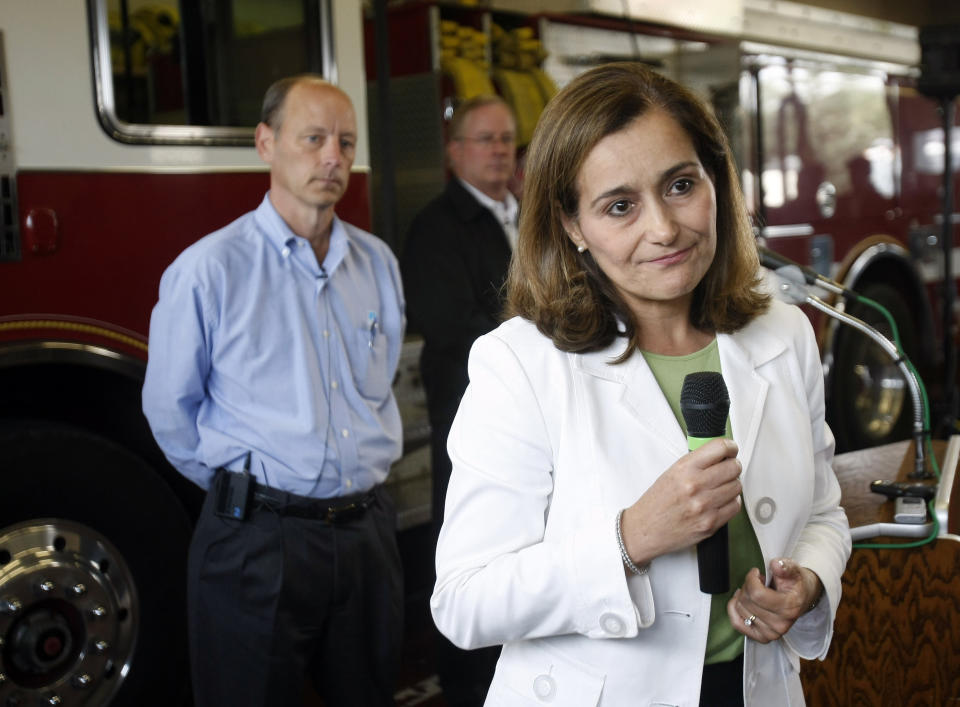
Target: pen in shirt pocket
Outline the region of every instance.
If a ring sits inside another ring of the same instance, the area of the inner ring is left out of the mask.
[[[368,311],[369,339],[368,345],[372,349],[373,347],[378,328],[378,321],[376,312],[372,311]]]

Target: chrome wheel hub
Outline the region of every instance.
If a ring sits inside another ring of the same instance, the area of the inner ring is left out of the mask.
[[[60,519],[38,519],[0,529],[0,705],[107,705],[128,673],[136,640],[138,619],[136,592],[132,577],[121,555],[106,538],[85,525]]]

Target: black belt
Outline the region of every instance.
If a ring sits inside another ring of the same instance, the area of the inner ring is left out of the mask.
[[[339,497],[322,499],[303,496],[267,486],[254,482],[252,498],[254,508],[268,509],[280,515],[323,521],[333,524],[345,523],[360,517],[376,502],[376,487],[366,492]]]

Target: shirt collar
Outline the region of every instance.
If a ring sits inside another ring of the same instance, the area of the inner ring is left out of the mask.
[[[329,247],[322,265],[328,274],[335,271],[338,265],[343,261],[347,254],[349,242],[346,230],[342,221],[334,214],[332,224]]]
[[[517,200],[508,189],[505,200],[501,201],[497,201],[462,179],[458,178],[460,182],[469,193],[480,203],[492,212],[497,219],[498,223],[515,225],[517,220],[518,206]]]
[[[288,258],[299,240],[309,245],[308,241],[294,233],[277,211],[269,198],[268,191],[255,213],[255,217],[267,239],[284,258]],[[322,267],[328,274],[334,271],[347,254],[348,246],[348,236],[342,221],[334,214],[331,227],[330,243]]]

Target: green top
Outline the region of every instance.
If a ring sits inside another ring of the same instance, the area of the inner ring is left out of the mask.
[[[705,659],[706,664],[733,660],[743,652],[743,635],[737,632],[730,623],[725,606],[751,567],[757,567],[764,571],[762,551],[742,504],[740,511],[728,522],[729,552],[731,586],[728,593],[712,597],[711,609]],[[642,352],[685,435],[687,431],[680,407],[680,397],[683,381],[687,374],[702,371],[721,372],[719,353],[716,338],[708,346],[697,352],[684,356],[669,356]],[[728,417],[725,438],[733,438]]]

